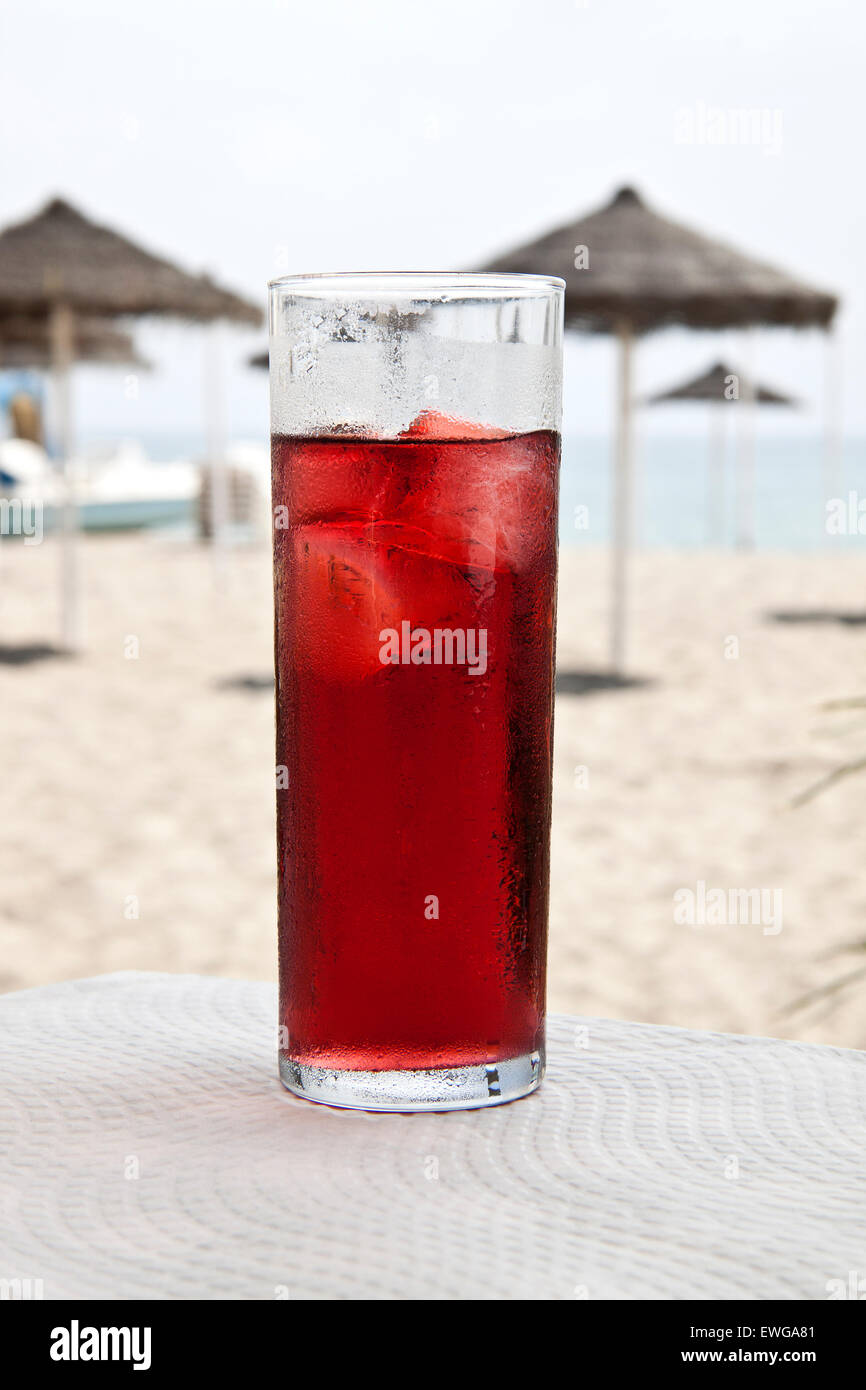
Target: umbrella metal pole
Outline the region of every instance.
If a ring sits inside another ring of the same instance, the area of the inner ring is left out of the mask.
[[[829,539],[826,529],[826,508],[829,500],[842,498],[844,483],[843,471],[842,422],[842,378],[838,336],[832,328],[827,328],[824,342],[822,487],[823,491],[822,524],[825,540]]]
[[[632,367],[633,337],[630,324],[624,323],[618,327],[617,417],[616,423],[612,509],[612,575],[610,643],[610,662],[612,673],[619,675],[624,672],[626,656],[627,565],[632,536],[633,447],[632,434]]]
[[[745,344],[743,354],[745,375],[740,384],[738,423],[737,549],[750,552],[755,546],[755,479],[756,405],[754,384],[753,335],[748,329],[744,335]]]
[[[726,402],[711,404],[706,486],[706,533],[707,543],[712,546],[720,546],[724,543],[725,485],[725,476],[727,425]]]
[[[73,359],[73,313],[67,305],[57,304],[52,307],[49,325],[57,441],[61,462],[61,549],[60,570],[61,645],[65,651],[80,650],[82,639],[82,629],[77,538],[79,529],[78,509],[70,468],[72,449],[72,419],[69,375]]]
[[[222,346],[219,323],[213,323],[207,328],[205,350],[205,420],[210,490],[209,504],[212,553],[216,580],[221,585],[225,582],[227,571],[227,560],[229,505],[228,479],[225,459],[226,437],[222,359]]]

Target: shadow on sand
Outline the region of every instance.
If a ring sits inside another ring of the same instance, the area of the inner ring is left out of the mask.
[[[12,645],[0,644],[0,666],[25,666],[44,660],[58,658],[69,659],[70,653],[48,644],[30,644]]]
[[[655,682],[647,678],[622,676],[607,672],[581,671],[557,671],[555,689],[558,694],[583,695],[648,687]],[[252,692],[273,691],[274,679],[271,675],[242,674],[224,678],[215,683],[219,690]]]
[[[252,692],[266,691],[273,691],[275,682],[272,674],[242,674],[221,679],[215,682],[218,689],[226,690]]]
[[[823,624],[836,623],[847,626],[866,626],[866,612],[826,610],[785,610],[766,613],[767,620],[787,624]]]
[[[555,693],[585,696],[610,691],[619,691],[649,687],[654,683],[651,679],[642,677],[621,676],[610,672],[561,670],[556,672]]]

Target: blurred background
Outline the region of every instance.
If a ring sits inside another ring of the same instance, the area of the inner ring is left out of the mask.
[[[575,229],[561,270],[579,296],[582,223],[627,187],[667,223],[711,239],[692,248],[698,275],[727,265],[717,246],[737,248],[729,286],[764,294],[766,265],[790,277],[798,292],[732,324],[724,313],[678,328],[662,312],[631,344],[628,522],[611,520],[617,457],[622,467],[622,333],[574,319],[566,348],[550,1002],[559,1011],[866,1045],[866,832],[866,396],[866,301],[862,263],[866,207],[860,167],[862,14],[839,0],[734,1],[719,11],[686,3],[442,0],[433,8],[342,0],[129,5],[32,1],[0,20],[0,415],[0,701],[5,753],[0,802],[0,988],[8,990],[117,969],[189,970],[261,978],[276,974],[273,734],[267,425],[265,285],[275,275],[306,270],[476,269],[502,257],[548,273],[533,243],[555,228]],[[684,273],[679,241],[655,224],[634,224],[628,255],[605,266],[626,306],[637,260],[663,283]],[[612,550],[631,557],[619,590],[628,620],[612,645]],[[74,322],[58,308],[72,279],[84,288]],[[713,891],[755,910],[702,911]]]

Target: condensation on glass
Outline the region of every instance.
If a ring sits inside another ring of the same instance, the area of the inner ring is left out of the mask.
[[[290,1091],[326,1104],[378,1110],[453,1109],[500,1103],[535,1090],[543,1074],[563,282],[541,276],[360,274],[288,277],[270,285],[270,347],[273,466],[280,984],[280,1075]]]

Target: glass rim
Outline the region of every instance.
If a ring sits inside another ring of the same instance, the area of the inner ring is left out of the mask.
[[[267,283],[270,291],[294,292],[300,297],[318,298],[362,295],[385,298],[406,297],[415,299],[434,298],[536,298],[566,290],[566,283],[562,278],[540,274],[500,272],[362,272],[320,272],[293,274],[274,278]]]

